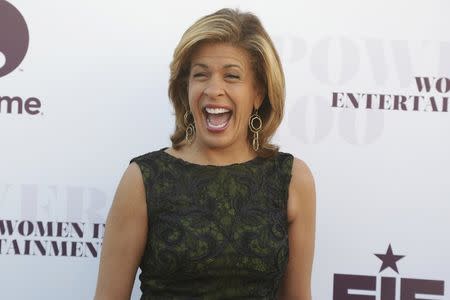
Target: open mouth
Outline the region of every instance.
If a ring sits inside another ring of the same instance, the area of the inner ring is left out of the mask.
[[[232,114],[232,110],[226,108],[220,107],[205,107],[204,112],[206,119],[207,128],[213,131],[219,131],[224,130],[227,126],[231,118]]]

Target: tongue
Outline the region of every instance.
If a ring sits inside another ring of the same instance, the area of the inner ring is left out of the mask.
[[[208,114],[208,120],[210,124],[217,126],[226,123],[229,119],[231,114],[229,113],[222,113],[220,114]]]

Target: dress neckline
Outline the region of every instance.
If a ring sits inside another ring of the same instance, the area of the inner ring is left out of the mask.
[[[169,148],[168,147],[164,147],[159,150],[165,158],[172,161],[177,162],[186,166],[202,167],[207,168],[226,168],[240,166],[244,166],[253,164],[261,160],[262,158],[258,156],[255,157],[247,161],[242,162],[238,163],[233,163],[225,165],[200,164],[195,163],[187,161],[181,158],[173,156],[173,155],[165,151]]]

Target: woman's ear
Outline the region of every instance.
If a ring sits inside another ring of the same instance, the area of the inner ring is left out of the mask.
[[[258,109],[260,108],[265,97],[265,92],[263,88],[257,88],[257,91],[256,96],[254,102],[254,109]]]

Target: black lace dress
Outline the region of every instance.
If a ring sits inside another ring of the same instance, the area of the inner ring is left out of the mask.
[[[201,165],[190,163],[172,156],[162,149],[131,159],[138,164],[142,173],[145,187],[148,212],[148,238],[145,250],[140,266],[142,272],[140,276],[142,295],[142,299],[275,299],[288,259],[288,235],[287,208],[288,188],[291,176],[293,156],[282,152],[271,158],[256,158],[247,162],[223,166]]]

